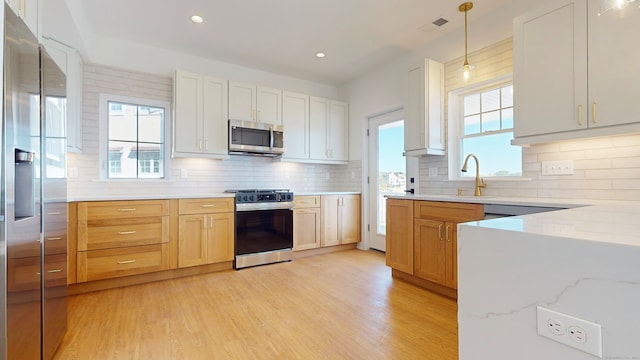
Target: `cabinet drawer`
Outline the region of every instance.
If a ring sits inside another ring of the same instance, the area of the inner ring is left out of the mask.
[[[145,200],[143,201],[123,201],[101,202],[82,202],[78,204],[78,221],[88,221],[108,219],[124,218],[128,219],[138,217],[169,216],[169,200]]]
[[[415,218],[457,222],[464,222],[468,221],[479,220],[484,217],[484,206],[481,204],[457,203],[426,201],[415,201],[414,204],[415,208],[414,213]]]
[[[234,211],[234,198],[205,198],[201,199],[179,199],[179,214],[196,214],[209,213],[232,212]]]
[[[86,251],[78,252],[77,257],[77,281],[81,282],[125,276],[130,275],[159,271],[168,269],[169,260],[167,244],[157,244],[155,245],[137,246],[125,248],[102,250]]]
[[[168,242],[169,224],[169,217],[154,217],[150,218],[136,218],[125,220],[92,222],[88,225],[81,224],[78,229],[78,251],[95,250],[122,247],[164,243]]]
[[[294,199],[294,208],[311,208],[320,207],[321,201],[321,197],[319,196],[295,196]]]

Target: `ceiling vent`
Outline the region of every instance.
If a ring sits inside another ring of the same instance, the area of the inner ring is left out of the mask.
[[[439,18],[432,22],[433,25],[440,27],[445,24],[449,21],[443,18]]]

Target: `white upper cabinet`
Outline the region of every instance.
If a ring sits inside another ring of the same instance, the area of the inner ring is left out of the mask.
[[[309,126],[309,114],[310,108],[309,103],[310,99],[309,95],[283,91],[282,105],[283,117],[283,125],[286,130],[284,136],[285,151],[282,157],[283,160],[306,160],[310,158],[309,153],[310,149],[309,140],[310,135]]]
[[[588,14],[588,40],[589,96],[590,126],[597,127],[634,123],[640,123],[640,115],[638,111],[638,94],[640,94],[640,47],[636,42],[640,33],[640,9],[637,3],[628,4],[624,10],[612,9],[599,15],[602,11],[600,5],[604,2],[598,1],[589,1]]]
[[[566,0],[560,3],[554,3],[515,19],[514,24],[514,134],[518,137],[586,128],[587,75],[586,60],[587,53],[586,42],[586,3],[580,1]]]
[[[348,135],[349,131],[348,112],[348,103],[332,100],[330,104],[331,114],[330,118],[329,135],[328,143],[329,147],[330,160],[347,162],[349,160],[348,151]]]
[[[327,141],[330,110],[330,101],[331,100],[312,96],[310,99],[310,158],[318,160],[328,160],[328,145]]]
[[[174,104],[175,108],[174,123],[174,133],[173,156],[178,157],[191,157],[228,158],[227,84],[227,80],[176,70],[174,86]]]
[[[443,118],[444,96],[444,65],[429,59],[424,59],[424,61],[409,69],[407,73],[407,86],[404,130],[405,134],[405,155],[409,156],[424,155],[445,155]]]
[[[334,164],[346,164],[348,161],[348,104],[342,102],[316,97],[310,97],[310,160],[323,163]]]
[[[282,125],[282,90],[269,88],[245,83],[229,81],[229,119],[237,120],[252,121]]]
[[[609,135],[640,130],[640,118],[635,110],[635,98],[640,89],[640,69],[636,66],[640,61],[640,48],[629,43],[629,35],[640,33],[640,9],[636,6],[627,6],[624,10],[614,9],[603,11],[600,1],[566,0],[551,3],[514,20],[514,143],[521,144],[552,141],[583,137]]]
[[[4,0],[14,12],[17,15],[22,18],[31,31],[36,37],[40,38],[39,27],[38,13],[39,9],[39,5],[38,0]]]
[[[83,60],[79,53],[74,49],[54,40],[45,38],[42,41],[48,53],[54,61],[66,75],[67,105],[67,124],[66,128],[67,146],[67,151],[78,152],[82,152],[82,139],[83,123],[82,119],[83,111]]]

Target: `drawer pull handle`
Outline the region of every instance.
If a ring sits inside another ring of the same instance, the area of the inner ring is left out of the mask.
[[[48,215],[61,215],[61,212],[49,212]]]
[[[214,204],[202,204],[201,207],[205,208],[209,208],[217,206]]]
[[[57,273],[62,272],[62,269],[52,269],[54,270],[49,270],[48,273]]]
[[[138,231],[133,230],[135,231],[119,231],[118,234],[121,235],[127,235],[134,234]]]
[[[137,261],[134,259],[129,260],[117,261],[117,264],[129,264],[134,263]]]
[[[49,241],[61,240],[63,238],[61,237],[50,237],[46,239]]]
[[[117,211],[122,212],[132,212],[138,210],[135,208],[120,208],[122,209],[117,209]]]

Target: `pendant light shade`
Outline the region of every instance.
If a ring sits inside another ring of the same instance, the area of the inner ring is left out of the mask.
[[[466,2],[461,4],[458,8],[460,12],[464,12],[464,60],[462,68],[457,71],[459,79],[464,82],[468,82],[472,78],[475,67],[469,64],[468,57],[468,31],[467,14],[473,7],[473,2]]]

